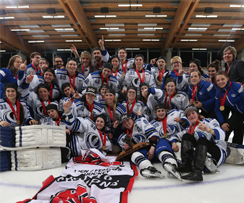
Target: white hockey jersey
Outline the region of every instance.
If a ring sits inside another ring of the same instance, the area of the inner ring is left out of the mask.
[[[154,136],[158,138],[159,138],[159,134],[155,127],[146,120],[148,119],[142,118],[137,119],[134,121],[133,130],[131,136],[133,142],[136,143],[145,142],[149,142],[149,139]],[[119,136],[118,141],[118,142],[123,150],[126,143],[125,142],[125,137],[128,135],[125,133],[123,133]]]

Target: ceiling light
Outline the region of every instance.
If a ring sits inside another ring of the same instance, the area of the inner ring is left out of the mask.
[[[30,29],[11,29],[11,31],[30,31]]]
[[[124,34],[108,34],[108,36],[127,36]]]
[[[220,42],[235,42],[235,40],[217,40]]]
[[[156,34],[137,34],[137,36],[154,36]]]
[[[118,7],[139,7],[143,6],[143,4],[118,4]]]
[[[2,43],[0,40],[0,45]]]
[[[192,50],[207,50],[207,48],[192,48]]]
[[[152,24],[148,23],[138,23],[138,26],[157,26],[157,24],[155,23],[150,23]]]
[[[5,8],[29,8],[29,5],[25,5],[23,6],[5,6]]]
[[[54,16],[54,18],[65,18],[65,16],[63,15],[56,15],[58,16]]]
[[[66,42],[82,42],[82,40],[66,40]]]
[[[106,39],[105,41],[109,42],[110,40],[110,42],[113,41],[121,41],[121,39]]]
[[[243,25],[241,24],[225,24],[221,27],[241,27]]]
[[[44,41],[28,41],[28,43],[44,43]]]
[[[143,41],[159,41],[159,39],[143,39]]]
[[[196,39],[181,39],[181,41],[199,41]]]
[[[34,37],[50,37],[50,35],[31,35]]]
[[[104,25],[107,26],[125,26],[125,24],[124,23],[118,24],[107,23],[107,24]]]
[[[112,17],[117,17],[117,15],[96,15],[93,17],[98,18]]]
[[[231,35],[229,34],[215,34],[212,36],[216,36],[227,37]]]
[[[244,30],[244,28],[232,28],[232,30],[235,30],[233,31],[238,30]]]
[[[204,24],[198,23],[194,23],[192,24],[191,25],[191,26],[195,26],[196,27],[200,26],[201,28],[201,26],[206,27],[208,27],[212,24]]]
[[[145,15],[145,17],[167,17],[167,15]]]
[[[38,25],[18,25],[22,28],[40,28],[40,26]]]
[[[242,7],[242,5],[231,5],[228,7]]]
[[[218,29],[217,32],[231,32],[236,30],[232,30],[236,28],[234,28],[230,29]]]
[[[202,34],[185,34],[185,36],[202,36]]]
[[[14,19],[16,17],[10,16],[8,17],[0,17],[0,19]]]
[[[41,16],[44,18],[65,18],[65,16],[63,15],[59,15],[55,16]]]
[[[42,33],[46,31],[43,30],[30,30],[26,32],[30,33]]]
[[[219,16],[217,15],[207,15],[207,18],[217,18]]]
[[[116,27],[112,28],[99,28],[102,30],[111,30],[109,29],[113,30],[118,29],[116,30],[120,29]]]
[[[72,49],[57,49],[57,51],[70,51]]]
[[[54,25],[50,25],[53,27],[71,27],[71,25],[69,24],[58,24]]]
[[[126,48],[126,50],[140,50],[140,48]]]
[[[69,34],[65,35],[60,35],[63,37],[77,37],[79,35],[77,34]]]
[[[0,52],[6,52],[6,50],[0,50]]]

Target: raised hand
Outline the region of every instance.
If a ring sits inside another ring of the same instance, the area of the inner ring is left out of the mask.
[[[154,65],[156,62],[157,58],[152,59],[150,60],[150,64]]]
[[[68,101],[64,103],[63,104],[64,113],[66,113],[66,114],[70,112],[70,110],[72,103],[70,99],[69,101]]]
[[[33,79],[34,78],[33,71],[32,72],[32,73],[26,77],[26,83],[29,84]]]
[[[25,71],[27,69],[26,64],[27,66],[27,60],[25,60],[25,62],[20,65],[20,69],[21,71]]]
[[[71,51],[75,56],[77,58],[79,58],[79,55],[76,47],[74,47],[76,46],[72,44],[72,47],[70,47]]]
[[[102,34],[102,39],[99,40],[98,43],[102,51],[105,51],[104,42],[104,36]]]

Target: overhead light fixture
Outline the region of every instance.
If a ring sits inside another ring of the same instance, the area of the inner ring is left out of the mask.
[[[57,24],[53,25],[50,26],[54,27],[71,27],[71,25],[69,24]]]
[[[244,30],[244,28],[232,28],[233,31],[240,30]]]
[[[15,32],[16,30],[17,32],[24,31],[30,31],[30,29],[12,29],[10,30]]]
[[[234,28],[230,29],[218,29],[217,32],[231,32],[236,30],[232,30],[236,28]]]
[[[108,36],[126,36],[126,34],[108,34]]]
[[[140,48],[126,48],[126,50],[140,50]]]
[[[106,23],[105,26],[125,26],[125,24],[123,23],[119,24],[121,23],[116,24],[108,23]]]
[[[50,37],[50,35],[31,35],[34,37]]]
[[[201,18],[217,18],[219,16],[217,15],[197,15],[194,17]]]
[[[30,30],[26,32],[30,33],[44,33],[46,31],[42,30]]]
[[[181,41],[192,41],[190,42],[195,41],[199,41],[196,39],[181,39]]]
[[[120,29],[118,27],[108,28],[110,27],[106,28],[107,27],[103,28],[98,28],[102,30],[107,30],[112,29],[110,30]]]
[[[11,16],[7,16],[9,17],[0,17],[0,19],[15,19],[15,17]]]
[[[157,23],[138,23],[138,26],[157,26]]]
[[[117,15],[96,15],[93,17],[98,18],[102,18],[109,17],[107,18],[113,17],[117,17]]]
[[[185,36],[202,36],[202,34],[185,34]]]
[[[65,16],[63,15],[59,15],[55,16],[41,16],[44,18],[65,18]]]
[[[237,8],[244,7],[244,5],[231,5],[228,7],[236,7]]]
[[[198,31],[196,32],[201,31],[199,32],[205,31],[208,29],[206,28],[200,28],[202,27],[198,28],[194,28],[190,27],[189,26],[188,31]]]
[[[40,41],[28,41],[28,43],[44,43],[44,41],[42,40]]]
[[[63,37],[78,37],[78,34],[68,34],[66,35],[60,35]]]
[[[225,24],[221,27],[241,27],[243,25],[241,24]]]
[[[66,40],[66,42],[82,42],[82,40]]]
[[[207,48],[192,48],[192,50],[207,50]]]
[[[106,39],[105,41],[109,42],[120,41],[122,40],[120,39]]]
[[[0,50],[0,52],[6,52],[6,50]]]
[[[137,36],[154,36],[156,34],[137,34]]]
[[[57,51],[70,51],[72,49],[57,49]]]
[[[217,40],[220,42],[235,42],[235,40]]]
[[[191,26],[195,27],[193,26],[198,27],[198,26],[201,27],[208,27],[212,24],[206,24],[196,23],[192,23]]]
[[[19,25],[19,27],[24,28],[40,28],[40,26],[38,25]]]
[[[145,15],[145,17],[167,17],[167,15]]]
[[[142,4],[118,4],[118,7],[141,7],[144,5]]]
[[[56,30],[58,32],[74,32],[76,31],[72,28],[55,28],[57,29],[53,29]]]
[[[48,8],[47,10],[47,14],[56,14],[55,8]]]
[[[159,41],[159,39],[143,39],[143,41]]]
[[[223,37],[227,37],[231,35],[229,34],[215,34],[212,36]]]
[[[22,6],[5,6],[5,8],[29,8],[29,5],[24,5]]]

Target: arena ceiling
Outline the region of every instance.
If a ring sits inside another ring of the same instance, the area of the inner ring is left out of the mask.
[[[235,46],[239,50],[244,49],[244,0],[133,0],[121,0],[117,1],[113,0],[1,0],[0,5],[0,50],[21,50],[27,53],[34,51],[38,51],[60,49],[69,49],[73,43],[79,49],[91,49],[98,46],[98,40],[104,35],[106,48],[117,48],[122,46],[133,48],[159,48],[163,52],[169,48],[221,49],[227,45]]]

